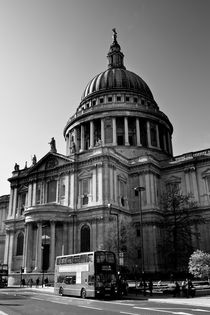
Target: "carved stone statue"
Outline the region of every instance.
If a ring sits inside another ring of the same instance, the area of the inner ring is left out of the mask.
[[[32,158],[32,165],[35,165],[37,163],[37,159],[35,153],[34,156]]]
[[[74,142],[73,141],[71,149],[71,153],[75,153],[76,151],[76,146]]]
[[[58,152],[57,151],[56,147],[56,143],[54,137],[52,137],[50,143],[49,143],[51,147],[51,150],[50,151],[54,153]]]
[[[19,165],[16,163],[15,162],[14,171],[19,171]]]
[[[114,28],[112,29],[113,35],[113,40],[116,41],[117,39],[117,35],[116,28]]]

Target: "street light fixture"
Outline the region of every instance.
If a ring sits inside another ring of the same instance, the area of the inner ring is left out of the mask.
[[[118,264],[119,262],[119,217],[118,213],[113,213],[112,210],[112,204],[109,203],[107,206],[108,206],[110,216],[111,215],[116,216],[117,222],[117,250]]]
[[[144,252],[143,235],[143,225],[142,208],[142,198],[141,194],[144,190],[145,192],[145,187],[141,186],[138,186],[133,189],[138,192],[139,202],[140,219],[140,241],[141,257],[141,269],[142,277],[144,274]]]

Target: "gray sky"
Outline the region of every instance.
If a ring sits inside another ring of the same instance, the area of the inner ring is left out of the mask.
[[[174,127],[173,141],[174,155],[179,155],[187,152],[210,148],[209,100],[210,96],[210,35],[210,0],[66,0],[0,0],[0,104],[1,108],[0,135],[1,152],[0,159],[0,195],[9,193],[9,178],[16,162],[23,168],[26,160],[31,166],[31,158],[35,153],[39,161],[50,149],[49,143],[51,138],[55,136],[58,152],[65,155],[65,144],[63,136],[63,129],[69,117],[74,114],[86,85],[94,76],[107,68],[107,55],[112,39],[112,28],[116,27],[118,34],[118,41],[125,56],[125,65],[127,69],[136,73],[143,78],[150,88],[159,107],[169,118]]]

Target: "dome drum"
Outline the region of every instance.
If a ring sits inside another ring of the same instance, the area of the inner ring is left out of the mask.
[[[171,139],[172,129],[169,123],[165,120],[147,115],[140,116],[138,112],[129,112],[124,110],[124,112],[117,112],[115,109],[110,116],[110,112],[96,115],[87,115],[86,119],[80,120],[71,125],[71,128],[67,129],[65,134],[67,149],[67,155],[77,152],[83,152],[87,150],[93,149],[99,146],[118,146],[135,147],[139,148],[142,147],[154,149],[160,152],[161,151],[168,155],[172,155],[172,150]]]

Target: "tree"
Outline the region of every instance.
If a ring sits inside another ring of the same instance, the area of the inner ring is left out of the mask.
[[[200,250],[195,250],[190,257],[188,266],[189,270],[189,273],[193,274],[196,278],[209,278],[210,274],[210,254],[208,253],[206,253]]]
[[[135,227],[130,218],[126,217],[119,216],[119,250],[118,247],[118,234],[116,220],[111,216],[109,219],[109,225],[105,232],[104,239],[104,247],[105,249],[113,251],[118,255],[118,249],[120,255],[119,264],[121,267],[121,269],[126,269],[127,271],[131,271],[135,269],[135,266],[139,263],[137,255],[137,250],[139,249],[140,245],[139,241],[136,240],[136,231]]]
[[[167,271],[172,272],[186,272],[188,264],[189,258],[193,251],[192,242],[192,236],[198,236],[198,233],[192,231],[192,224],[204,222],[203,221],[202,217],[195,212],[195,210],[197,205],[190,194],[186,195],[182,194],[180,190],[175,186],[169,190],[164,193],[161,198],[161,204],[163,215],[162,225],[164,232],[164,240],[163,244],[161,248],[164,254],[165,264]]]

